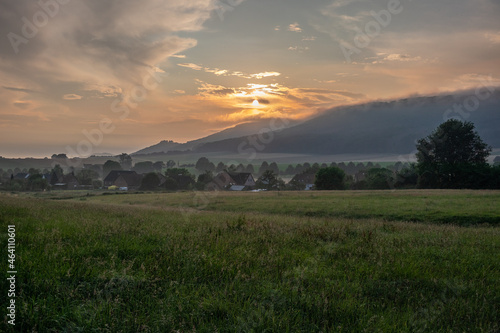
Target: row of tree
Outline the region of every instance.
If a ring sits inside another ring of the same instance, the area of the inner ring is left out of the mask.
[[[267,171],[271,171],[276,175],[296,175],[311,169],[318,170],[321,168],[326,168],[329,166],[335,166],[340,168],[347,174],[353,175],[359,172],[374,168],[380,168],[381,166],[377,163],[368,162],[365,164],[361,162],[356,163],[352,162],[346,163],[342,162],[338,163],[334,162],[329,165],[325,163],[320,164],[318,163],[311,164],[307,162],[303,164],[292,165],[291,163],[285,170],[281,170],[276,162],[267,163],[267,161],[263,161],[259,168],[255,168],[253,164],[249,164],[245,165],[241,163],[237,165],[233,164],[229,165],[220,162],[216,165],[205,157],[201,157],[195,165],[196,170],[201,173],[208,171],[218,173],[227,170],[234,172],[240,172],[251,173],[258,176],[262,175]],[[395,171],[400,170],[408,165],[401,162],[397,162],[388,168]]]

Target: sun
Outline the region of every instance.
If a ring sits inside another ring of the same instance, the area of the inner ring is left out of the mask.
[[[259,101],[258,100],[254,100],[252,104],[255,108],[256,107],[260,106]]]

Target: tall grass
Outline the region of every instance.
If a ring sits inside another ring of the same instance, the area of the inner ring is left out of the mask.
[[[258,213],[262,201],[246,201],[252,212],[205,211],[195,212],[186,220],[181,212],[154,204],[167,198],[182,201],[190,194],[161,196],[152,193],[160,198],[156,201],[144,195],[142,204],[106,203],[109,198],[120,200],[128,196],[91,197],[84,201],[56,201],[0,196],[0,223],[3,231],[10,223],[17,227],[18,304],[17,323],[14,328],[3,322],[0,330],[26,332],[371,332],[498,332],[500,328],[500,228],[487,226],[466,228],[453,225],[386,221],[376,218],[307,217],[300,214],[285,215],[278,211]],[[6,275],[3,269],[0,291],[7,291]],[[301,202],[314,204],[317,197],[304,195]],[[7,239],[4,231],[1,238],[4,259]],[[231,206],[231,196],[218,197]],[[268,194],[254,198],[267,198]]]

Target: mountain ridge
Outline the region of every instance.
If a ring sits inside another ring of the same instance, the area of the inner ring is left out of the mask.
[[[355,105],[339,106],[330,109],[313,118],[300,122],[293,122],[283,129],[269,134],[258,134],[260,130],[269,126],[270,119],[241,124],[209,136],[182,144],[167,141],[173,150],[178,151],[182,150],[203,153],[218,152],[245,153],[251,150],[262,153],[316,154],[320,155],[353,153],[362,154],[373,153],[396,154],[406,154],[415,150],[416,141],[430,134],[440,124],[449,118],[458,118],[474,123],[479,134],[485,142],[495,148],[500,148],[500,87],[487,88],[491,92],[487,98],[479,98],[477,91],[470,90],[426,96],[415,96],[398,99],[368,102]],[[477,108],[471,108],[471,101],[477,103]]]

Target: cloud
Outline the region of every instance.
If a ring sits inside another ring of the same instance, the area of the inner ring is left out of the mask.
[[[14,106],[20,109],[26,110],[27,109],[31,107],[32,105],[32,103],[28,102],[17,102],[13,103]]]
[[[290,51],[296,51],[300,53],[305,52],[303,51],[308,51],[310,48],[309,47],[295,46],[291,46],[287,49]]]
[[[498,32],[491,33],[491,32],[485,34],[485,38],[489,41],[494,44],[500,44],[500,31]]]
[[[232,87],[228,87],[220,85],[214,85],[198,80],[199,87],[198,94],[206,103],[218,105],[222,109],[231,110],[219,115],[216,119],[227,121],[238,121],[253,120],[259,118],[281,117],[299,119],[312,115],[336,105],[355,103],[365,99],[365,95],[358,93],[341,90],[309,88],[294,88],[281,85],[277,83],[269,84],[260,84],[252,83],[245,86]],[[260,101],[258,106],[254,105],[254,100]]]
[[[327,84],[335,83],[338,81],[336,80],[326,80],[312,79],[315,81],[321,83],[329,83]]]
[[[188,68],[199,71],[204,69],[202,68],[204,67],[191,63],[179,63],[181,64],[176,64],[179,66]]]
[[[302,27],[301,29],[299,25],[296,21],[295,23],[289,25],[288,27],[288,31],[295,32],[302,32]]]
[[[0,2],[0,35],[5,36],[12,32],[28,41],[17,45],[18,51],[17,55],[8,38],[1,38],[0,43],[0,73],[5,72],[24,82],[42,86],[42,82],[62,80],[106,85],[119,86],[125,89],[141,84],[144,75],[170,57],[195,46],[198,42],[191,38],[180,37],[176,34],[184,31],[191,32],[203,29],[203,22],[210,18],[214,5],[213,0],[195,0],[187,3],[173,0],[146,0],[139,2],[131,0],[124,0],[119,2],[95,0],[81,1],[72,1],[59,7],[45,25],[37,28],[33,36],[24,34],[22,17],[30,19],[36,14],[43,12],[36,2],[25,0],[12,2]]]
[[[393,53],[389,54],[385,53],[378,53],[376,59],[376,60],[371,61],[372,64],[378,64],[388,62],[419,62],[423,60],[421,56],[415,56],[413,57],[407,54],[403,54]]]
[[[63,97],[64,100],[81,100],[82,98],[82,96],[75,94],[65,94]]]
[[[2,88],[6,90],[8,90],[18,92],[31,93],[35,93],[36,91],[29,89],[15,87],[11,87],[3,86]]]
[[[251,79],[252,78],[254,78],[261,79],[267,77],[279,76],[282,74],[278,72],[262,72],[264,73],[250,74]]]
[[[177,65],[183,67],[184,67],[199,71],[203,71],[207,73],[211,73],[217,76],[234,76],[249,79],[262,79],[268,77],[274,77],[282,75],[278,72],[264,72],[252,74],[248,74],[243,72],[237,71],[231,71],[223,69],[215,68],[203,67],[203,66],[191,63],[182,63]]]

